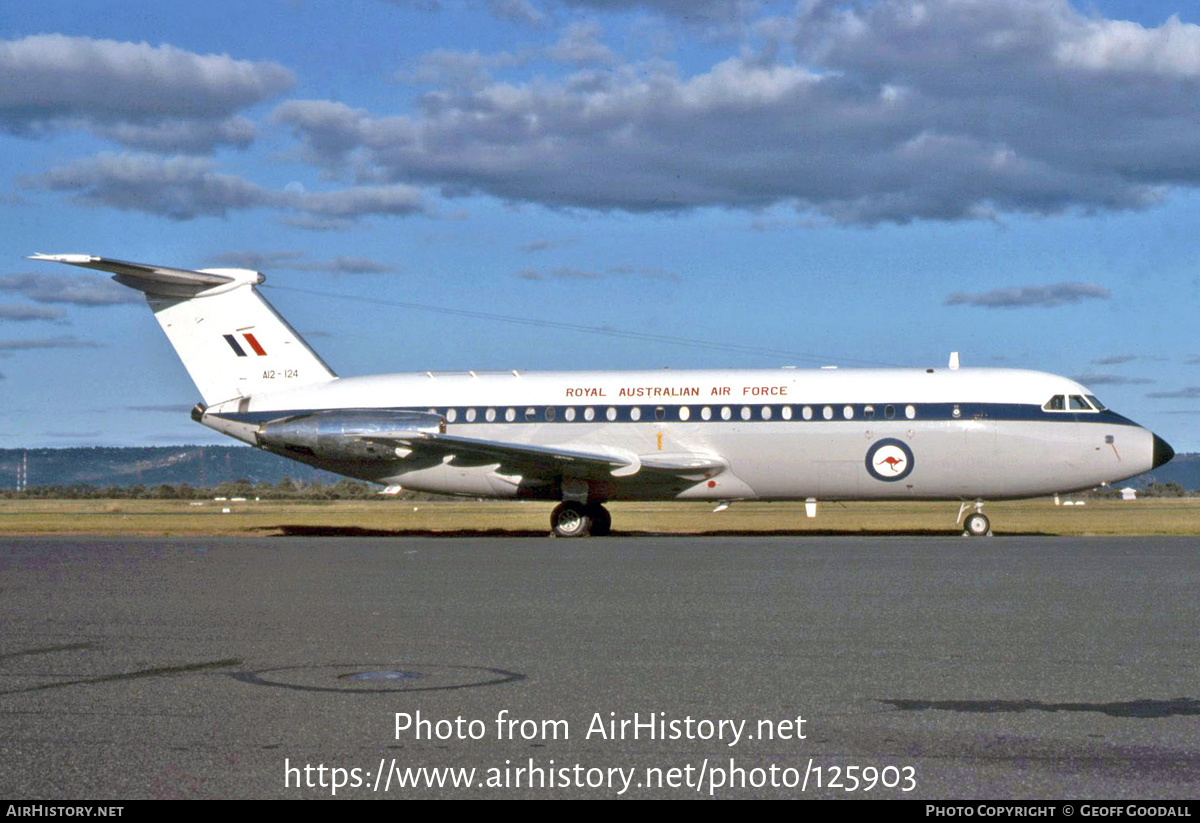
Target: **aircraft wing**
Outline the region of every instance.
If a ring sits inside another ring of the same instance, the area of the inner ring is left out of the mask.
[[[719,472],[727,467],[725,461],[712,455],[692,453],[653,453],[645,456],[618,449],[592,451],[479,439],[441,433],[417,431],[407,431],[360,437],[360,439],[418,453],[423,457],[475,463],[498,463],[502,472],[532,476],[559,475],[566,473],[585,475],[611,474],[616,477],[626,477],[645,471],[674,476]]]

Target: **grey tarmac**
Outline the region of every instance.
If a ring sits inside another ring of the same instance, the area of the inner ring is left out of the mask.
[[[1200,539],[1149,537],[626,537],[575,541],[544,538],[9,538],[0,540],[0,797],[11,799],[260,798],[331,797],[336,767],[344,770],[338,798],[477,797],[841,797],[971,799],[1193,798],[1200,795],[1200,602]],[[471,788],[382,788],[395,768],[474,768]],[[910,767],[915,789],[881,786]],[[735,782],[742,767],[746,786],[711,786],[719,769]],[[806,788],[770,784],[771,767],[780,781],[807,774]],[[865,767],[881,779],[867,792]]]

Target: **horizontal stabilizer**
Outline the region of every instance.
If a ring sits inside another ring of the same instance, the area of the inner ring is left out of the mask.
[[[175,298],[192,298],[203,292],[238,283],[258,284],[265,280],[260,273],[241,269],[191,270],[137,263],[81,254],[65,254],[57,255],[35,254],[27,259],[63,263],[110,273],[117,282],[143,292],[152,297]]]

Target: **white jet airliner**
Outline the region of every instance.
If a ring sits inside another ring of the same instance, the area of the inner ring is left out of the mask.
[[[191,416],[206,426],[265,450],[347,476],[442,494],[560,501],[550,517],[554,533],[563,537],[606,534],[612,521],[603,503],[618,500],[805,500],[812,515],[816,500],[960,500],[958,520],[971,535],[991,533],[982,502],[1084,490],[1130,477],[1168,462],[1175,453],[1163,439],[1107,408],[1080,383],[1034,370],[960,369],[954,357],[946,369],[870,369],[452,373],[390,374],[339,378],[254,288],[265,276],[243,269],[184,270],[83,255],[33,255],[37,259],[111,272],[117,282],[141,291],[204,399]]]

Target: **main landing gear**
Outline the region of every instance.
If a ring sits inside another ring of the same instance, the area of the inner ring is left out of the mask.
[[[609,534],[611,529],[611,515],[601,504],[585,504],[575,501],[565,501],[554,508],[551,517],[551,527],[555,536],[564,537],[604,536]]]
[[[989,518],[982,513],[983,500],[971,502],[963,502],[960,506],[957,522],[961,523],[964,530],[962,535],[975,537],[984,536],[992,536]],[[974,512],[964,518],[964,514],[973,506]]]

